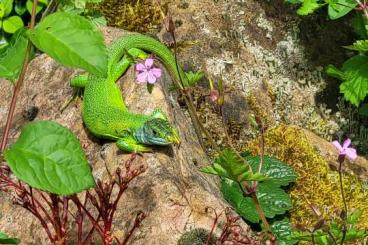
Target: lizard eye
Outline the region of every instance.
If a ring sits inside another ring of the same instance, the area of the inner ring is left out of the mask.
[[[158,136],[158,132],[156,130],[152,130],[152,132],[154,136]]]

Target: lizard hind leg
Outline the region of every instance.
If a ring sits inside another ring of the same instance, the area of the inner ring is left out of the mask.
[[[127,152],[141,153],[142,152],[152,152],[153,150],[153,149],[138,142],[131,136],[125,136],[127,137],[119,138],[116,143],[119,149],[120,149]]]

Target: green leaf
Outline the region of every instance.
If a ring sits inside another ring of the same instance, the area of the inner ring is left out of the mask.
[[[107,21],[105,17],[103,15],[95,13],[91,14],[93,15],[88,15],[88,17],[94,26],[98,27],[102,26],[106,26],[107,25]]]
[[[22,19],[18,16],[12,16],[3,20],[3,30],[8,33],[14,33],[19,29],[25,26]]]
[[[28,40],[26,36],[26,29],[22,28],[15,33],[12,37],[10,43],[5,48],[1,50],[0,57],[0,77],[6,78],[12,82],[14,82],[17,80],[22,67],[26,52]]]
[[[13,7],[13,0],[3,0],[1,1],[4,6],[4,13],[3,17],[5,17],[9,15],[12,11]]]
[[[14,8],[15,12],[19,15],[24,15],[22,14],[26,13],[27,10],[26,5],[25,5],[21,2],[19,2],[15,4]]]
[[[332,1],[329,3],[328,10],[328,14],[331,20],[337,19],[344,16],[354,9],[357,4],[358,3],[354,0],[335,0],[337,1]]]
[[[351,58],[344,63],[342,69],[344,73],[346,78],[340,86],[340,90],[344,95],[345,98],[353,104],[357,106],[363,101],[368,93],[368,56],[358,55]]]
[[[312,13],[323,5],[319,4],[318,1],[319,0],[304,0],[301,7],[297,10],[297,14],[302,15],[308,15]]]
[[[0,3],[0,18],[3,18],[5,13],[5,6],[1,1]]]
[[[363,213],[363,211],[358,209],[359,210],[356,210],[347,216],[347,222],[348,224],[352,224],[352,225],[357,223],[362,215]]]
[[[289,166],[275,158],[267,156],[264,156],[262,168],[261,173],[262,174],[271,178],[268,182],[274,185],[279,186],[286,186],[291,182],[295,182],[297,176],[294,170]],[[253,172],[257,172],[258,170],[259,165],[260,161],[260,157],[258,156],[251,156],[249,155],[245,157],[246,161],[251,165]]]
[[[48,16],[36,26],[34,30],[29,32],[30,38],[36,47],[43,51],[62,64],[70,66],[84,69],[95,75],[107,76],[107,55],[106,48],[104,44],[102,34],[94,28],[94,26],[87,20],[80,16],[63,12],[58,12]]]
[[[202,168],[201,171],[206,173],[213,174],[223,177],[228,178],[235,181],[244,181],[246,176],[249,176],[248,172],[250,169],[249,165],[239,156],[231,149],[226,149],[221,152],[219,156],[215,160],[215,164]]]
[[[292,245],[297,243],[297,241],[296,240],[288,239],[288,237],[292,234],[293,230],[292,229],[291,224],[288,218],[284,218],[284,219],[280,221],[276,221],[272,223],[270,227],[273,233],[277,238],[277,244],[280,245]]]
[[[48,0],[40,0],[37,2],[36,13],[37,15],[41,10],[47,6],[48,2]],[[30,14],[32,14],[33,2],[33,0],[27,0],[26,4],[26,8]]]
[[[326,72],[328,75],[336,78],[342,80],[342,81],[347,79],[347,78],[344,72],[340,70],[333,65],[332,66],[331,64],[326,67]]]
[[[189,86],[193,86],[204,77],[204,73],[201,71],[194,72],[190,71],[189,72],[185,72],[185,74],[188,80],[188,84]]]
[[[19,244],[20,242],[20,240],[16,238],[12,238],[5,234],[6,233],[0,232],[0,244]]]
[[[287,210],[291,209],[292,205],[290,197],[280,188],[276,186],[268,181],[258,183],[257,194],[260,204],[267,218],[272,218],[279,214],[284,214]],[[259,223],[259,218],[253,200],[249,197],[244,197],[242,192],[238,184],[232,180],[226,179],[221,180],[221,191],[224,197],[234,208],[239,215],[253,223]]]
[[[31,122],[22,128],[21,134],[15,144],[5,151],[4,155],[12,171],[16,177],[33,187],[59,195],[71,195],[90,188],[95,185],[91,170],[79,141],[70,130],[57,123],[49,121]]]
[[[353,50],[361,52],[367,52],[368,50],[368,40],[358,40],[352,45],[348,46],[344,46],[344,48],[351,50]]]

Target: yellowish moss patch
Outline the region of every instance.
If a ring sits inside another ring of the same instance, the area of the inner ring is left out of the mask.
[[[167,5],[161,5],[161,8],[155,1],[149,0],[106,0],[99,4],[92,4],[87,7],[92,10],[96,10],[100,12],[106,17],[109,26],[118,27],[129,31],[142,32],[150,32],[159,29],[162,21],[162,15],[161,10],[166,13],[167,9]]]
[[[330,169],[325,159],[319,155],[315,148],[309,143],[301,129],[284,125],[268,130],[265,136],[266,148],[265,150],[266,154],[274,156],[284,162],[287,163],[295,169],[298,174],[298,178],[296,184],[291,188],[290,192],[293,202],[293,208],[291,211],[291,220],[293,224],[302,224],[312,226],[317,221],[308,204],[307,200],[311,203],[317,205],[322,211],[326,218],[336,215],[336,210],[341,210],[342,204],[337,172]],[[360,227],[368,228],[368,209],[367,194],[360,182],[355,176],[344,174],[343,180],[345,192],[349,210],[355,209],[359,209],[363,210],[363,215],[359,224]],[[246,150],[250,151],[254,154],[259,154],[258,140],[254,140],[248,144]]]

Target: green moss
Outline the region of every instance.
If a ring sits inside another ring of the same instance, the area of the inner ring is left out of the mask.
[[[209,234],[209,231],[205,229],[201,228],[196,228],[198,229],[194,229],[183,234],[178,241],[177,245],[205,245]],[[212,236],[211,240],[209,244],[212,245],[214,245],[216,240],[215,237]]]
[[[108,26],[118,27],[129,31],[142,32],[150,32],[159,29],[162,21],[162,14],[167,11],[167,5],[162,5],[160,6],[151,0],[106,0],[100,4],[91,4],[87,7],[91,10],[96,10],[100,12],[104,15],[108,22]]]
[[[295,224],[302,224],[310,226],[316,222],[316,218],[310,208],[308,203],[317,205],[321,210],[326,218],[336,215],[336,210],[341,210],[342,204],[337,172],[330,169],[327,162],[315,149],[308,141],[303,132],[302,129],[283,125],[271,129],[265,134],[266,150],[266,154],[274,156],[293,167],[299,176],[295,185],[291,188],[290,192],[293,202],[293,208],[291,211],[291,221]],[[362,184],[354,175],[344,174],[343,181],[349,210],[355,209],[359,209],[363,210],[363,214],[360,220],[359,227],[368,228],[368,211],[367,192],[362,188]],[[259,150],[258,145],[258,139],[249,143],[246,150],[250,151],[254,154],[258,154]]]

